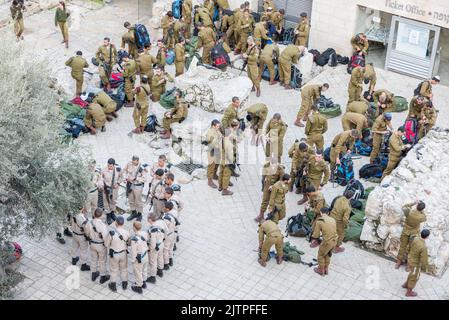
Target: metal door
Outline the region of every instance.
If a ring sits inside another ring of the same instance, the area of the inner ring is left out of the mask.
[[[285,28],[296,27],[300,19],[300,15],[302,12],[306,12],[309,18],[311,17],[313,0],[275,0],[276,10],[283,9],[285,10]],[[259,0],[259,12],[263,12],[263,0]]]
[[[391,26],[386,61],[386,69],[409,75],[414,77],[426,79],[431,77],[434,69],[435,59],[438,49],[440,27],[435,26],[396,16],[393,16]]]

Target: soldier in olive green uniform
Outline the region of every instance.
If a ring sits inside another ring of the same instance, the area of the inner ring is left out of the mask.
[[[324,139],[323,135],[328,129],[328,125],[327,118],[320,114],[317,106],[313,105],[311,108],[312,112],[307,118],[306,126],[305,129],[305,133],[307,137],[307,144],[312,147],[315,145],[317,150],[324,150]]]
[[[158,51],[156,56],[157,64],[158,65],[162,67],[165,67],[166,63],[166,54],[167,50],[163,42],[164,41],[158,40],[157,44],[158,46]]]
[[[281,231],[276,223],[270,220],[267,220],[260,225],[258,230],[259,242],[259,250],[261,254],[258,260],[259,264],[265,267],[269,252],[272,246],[275,245],[276,253],[276,258],[277,264],[281,264],[283,260],[283,236]]]
[[[216,35],[212,28],[208,27],[207,27],[203,24],[199,24],[199,29],[198,40],[196,48],[197,50],[201,48],[203,48],[202,58],[202,62],[205,64],[211,64],[210,53],[215,44],[216,39]]]
[[[262,169],[262,183],[263,185],[262,190],[263,194],[259,214],[255,219],[256,222],[260,222],[263,218],[263,216],[268,207],[269,202],[273,185],[280,181],[285,173],[285,169],[282,165],[278,163],[276,158],[271,158],[264,166]]]
[[[281,179],[281,181],[276,182],[272,187],[270,198],[268,206],[269,215],[272,217],[268,218],[277,224],[281,220],[286,217],[285,197],[288,192],[288,184],[290,179],[290,175],[284,174]]]
[[[239,52],[246,52],[247,50],[248,38],[253,31],[254,29],[254,21],[250,15],[249,11],[248,10],[244,10],[243,12],[243,16],[238,20],[238,22],[236,26],[236,30],[239,34],[239,38],[240,40],[237,46],[236,51]]]
[[[313,231],[312,237],[316,239],[322,236],[322,240],[319,246],[318,254],[317,259],[318,263],[318,267],[314,268],[314,271],[322,276],[328,275],[328,270],[330,263],[332,252],[336,245],[338,237],[336,227],[336,222],[334,218],[329,217],[329,208],[322,208],[316,221],[316,225]]]
[[[278,158],[278,162],[281,162],[281,158],[283,153],[283,143],[286,132],[288,125],[283,122],[279,113],[275,113],[273,117],[269,122],[266,128],[265,133],[267,137],[266,147],[265,149],[266,157],[270,157],[274,156]]]
[[[354,68],[351,73],[351,77],[348,86],[348,92],[349,96],[348,103],[350,103],[354,101],[361,101],[362,99],[361,95],[362,93],[363,87],[364,73],[365,69],[363,67],[357,66],[359,67]]]
[[[132,132],[138,134],[144,133],[144,129],[147,123],[147,119],[149,106],[149,98],[151,90],[148,81],[149,81],[147,77],[143,76],[141,80],[140,86],[136,87],[133,91],[135,95],[135,104],[133,113],[133,117],[135,128]]]
[[[387,90],[382,89],[374,92],[373,97],[375,102],[377,106],[376,116],[377,116],[385,112],[390,112],[394,111],[394,94],[390,92]]]
[[[60,29],[63,36],[63,40],[62,43],[65,43],[66,48],[68,48],[68,26],[67,21],[70,15],[69,11],[66,8],[64,1],[60,1],[57,8],[55,12],[55,27],[59,26]]]
[[[346,112],[341,119],[341,121],[342,127],[344,131],[354,129],[358,130],[360,137],[364,128],[368,128],[368,120],[365,115],[364,115],[357,113],[350,112]]]
[[[178,42],[175,46],[175,65],[176,73],[175,75],[176,77],[183,74],[184,73],[185,65],[185,50],[184,46],[185,44],[185,40],[184,38],[180,38],[179,37]]]
[[[396,167],[402,158],[402,153],[407,149],[412,147],[408,144],[404,145],[402,138],[404,135],[405,130],[403,127],[399,127],[397,131],[391,135],[389,142],[389,157],[387,166],[382,175],[382,179],[390,174]]]
[[[25,9],[24,5],[17,0],[14,0],[10,8],[11,16],[14,22],[14,31],[17,38],[17,40],[22,39],[23,41],[23,38],[22,34],[24,30],[23,13]]]
[[[127,107],[132,107],[133,105],[134,96],[133,92],[135,80],[136,80],[137,66],[137,65],[135,61],[136,60],[130,59],[129,55],[125,55],[123,59],[124,63],[124,69],[123,73],[124,83],[124,88],[126,96],[127,102]]]
[[[246,110],[247,114],[246,119],[250,122],[251,126],[252,131],[253,129],[253,134],[251,143],[256,146],[258,145],[259,137],[259,129],[263,131],[263,126],[267,117],[268,113],[268,106],[262,103],[257,103],[252,105]]]
[[[98,49],[96,53],[96,59],[99,64],[99,75],[104,87],[109,91],[110,87],[109,80],[113,66],[117,63],[117,51],[115,46],[110,42],[110,38],[105,37],[102,45]]]
[[[276,10],[275,2],[272,0],[264,0],[263,6],[265,13],[268,9],[269,8],[273,9],[271,10]]]
[[[318,190],[328,183],[330,174],[329,168],[327,164],[323,158],[323,151],[318,149],[314,157],[311,157],[306,167],[307,176],[309,177],[309,181],[311,185],[315,187],[316,190]]]
[[[308,199],[308,204],[306,204],[306,212],[310,210],[314,215],[311,226],[312,233],[314,233],[316,222],[316,220],[319,216],[321,209],[327,206],[323,193],[315,188],[315,187],[311,185],[306,188],[306,195]],[[311,243],[310,247],[313,248],[319,246],[318,238],[311,236]]]
[[[277,83],[274,79],[275,79],[275,65],[273,61],[273,59],[278,60],[280,55],[279,51],[279,47],[274,43],[272,41],[268,41],[264,48],[262,49],[260,57],[259,66],[259,79],[261,79],[262,74],[264,70],[265,66],[267,66],[270,76],[270,80],[268,84],[273,85]]]
[[[421,88],[420,87],[419,95],[420,95],[428,99],[429,100],[433,100],[432,85],[434,85],[440,83],[440,78],[439,76],[435,76],[428,80],[427,80],[423,82],[420,84]]]
[[[338,253],[342,252],[345,250],[342,246],[343,240],[345,236],[345,230],[349,222],[349,218],[352,210],[352,205],[351,207],[350,199],[354,196],[354,192],[351,190],[346,190],[343,196],[339,196],[334,200],[334,204],[332,208],[330,213],[330,217],[334,218],[336,222],[336,229],[338,236],[337,244],[333,252]]]
[[[256,91],[256,96],[259,97],[261,93],[260,90],[260,81],[258,71],[259,71],[258,66],[259,53],[260,51],[254,42],[253,37],[247,38],[248,46],[245,54],[243,54],[243,58],[247,60],[247,75],[250,79],[253,85],[252,91]]]
[[[304,12],[300,14],[301,18],[301,21],[296,28],[294,32],[296,36],[295,45],[306,46],[308,39],[310,30],[310,26],[309,21],[307,15],[308,14]]]
[[[261,21],[255,24],[253,33],[253,37],[256,45],[260,48],[262,47],[262,42],[265,41],[271,40],[272,39],[267,36],[268,31],[267,30],[267,19],[266,17],[262,17]]]
[[[77,51],[76,56],[71,58],[65,62],[65,65],[70,67],[72,69],[71,74],[72,78],[75,79],[76,83],[76,94],[77,98],[81,94],[83,85],[84,77],[84,68],[88,68],[89,66],[86,60],[82,57],[82,53],[81,51]]]
[[[181,123],[187,118],[189,105],[184,99],[180,90],[176,90],[175,94],[176,100],[175,107],[169,111],[164,114],[163,125],[164,131],[161,136],[162,139],[166,139],[170,138],[171,134],[171,129],[170,127],[172,123]]]
[[[146,45],[144,49],[145,50],[139,50],[139,55],[136,61],[137,66],[139,73],[141,79],[145,76],[150,87],[151,89],[151,84],[154,73],[153,68],[153,64],[157,64],[158,60],[153,56],[150,54],[151,45]]]
[[[224,196],[233,194],[233,192],[227,189],[230,185],[230,179],[235,168],[237,161],[237,137],[236,133],[238,126],[238,122],[233,121],[231,125],[231,129],[225,131],[225,135],[222,140],[222,144],[220,154],[221,158],[219,176],[219,186],[218,191],[221,191]]]
[[[112,116],[116,118],[118,117],[115,111],[116,111],[117,103],[108,95],[103,91],[99,91],[97,95],[93,98],[93,102],[97,103],[101,105],[103,109],[108,121],[112,121]]]
[[[220,122],[217,120],[213,120],[210,127],[207,132],[205,141],[207,142],[208,151],[208,165],[207,170],[208,186],[214,189],[217,189],[217,185],[212,181],[218,179],[217,173],[220,162],[220,154],[222,143],[223,136],[220,130]]]
[[[124,49],[126,44],[128,45],[128,49],[127,51],[129,54],[133,59],[137,58],[137,46],[135,36],[135,27],[130,24],[129,22],[124,22],[124,27],[128,30],[122,37],[121,48]]]
[[[165,16],[164,15],[161,19],[161,27],[163,31],[163,41],[167,48],[173,48],[175,43],[174,32],[174,25],[175,21],[173,17],[173,13],[170,11],[168,11]]]
[[[351,43],[353,50],[354,54],[365,55],[367,54],[369,46],[369,43],[367,38],[365,34],[361,33],[358,34],[351,38]]]
[[[188,39],[191,37],[191,33],[192,25],[191,27],[192,21],[192,0],[184,0],[182,4],[182,12],[181,12],[184,23],[186,24],[185,29],[185,38]]]
[[[172,82],[174,81],[173,77],[170,76],[167,72],[163,71],[163,67],[159,66],[153,70],[155,73],[152,80],[151,88],[152,90],[152,95],[151,97],[153,102],[158,102],[160,99],[161,95],[165,93],[166,89],[166,83],[167,81]]]
[[[340,164],[340,156],[345,153],[350,153],[354,145],[355,141],[359,136],[358,130],[348,130],[341,133],[334,137],[331,145],[330,160],[330,164],[331,174],[333,174],[335,170],[336,166]]]
[[[105,130],[106,116],[104,112],[102,107],[97,103],[90,103],[86,108],[86,114],[83,120],[86,127],[90,129],[90,133],[94,135],[95,133],[96,135],[96,129],[100,128],[103,133]]]
[[[310,85],[304,86],[301,90],[301,104],[299,112],[298,110],[297,116],[295,121],[295,125],[301,127],[305,127],[301,120],[306,121],[311,109],[316,103],[322,94],[329,89],[329,84],[325,83],[321,85],[315,84],[317,85]]]
[[[365,66],[364,79],[364,83],[369,85],[368,89],[369,95],[370,97],[374,92],[375,87],[377,80],[377,78],[375,70],[372,63],[370,63]]]
[[[419,279],[421,271],[422,270],[427,273],[430,272],[428,260],[428,252],[427,248],[425,244],[425,240],[429,237],[430,233],[429,229],[423,229],[419,235],[412,237],[410,247],[410,251],[408,255],[408,264],[410,268],[410,272],[407,278],[407,281],[401,286],[405,289],[407,289],[406,296],[409,297],[413,297],[417,296],[417,293],[413,291]]]
[[[269,18],[276,29],[276,33],[275,40],[278,41],[283,33],[284,31],[284,22],[285,10],[283,9],[279,9],[279,11],[271,14],[271,19]]]
[[[422,112],[421,119],[419,122],[418,139],[419,140],[425,136],[429,130],[430,130],[435,126],[437,119],[437,115],[438,111],[431,105],[433,104],[428,104],[423,108]]]
[[[304,138],[301,142],[297,140],[290,148],[288,152],[289,157],[292,159],[291,170],[290,175],[292,178],[289,185],[289,192],[293,191],[293,185],[298,173],[302,176],[302,174],[307,166],[310,160],[314,157],[315,153],[311,147],[306,143]],[[301,193],[305,186],[303,185],[295,191],[297,194]]]
[[[224,130],[230,127],[231,123],[234,119],[238,120],[238,113],[237,111],[240,105],[240,101],[238,97],[233,97],[232,99],[232,103],[226,108],[222,118],[221,123],[222,130]]]
[[[392,117],[391,113],[385,113],[378,116],[375,121],[372,128],[373,139],[372,146],[372,150],[370,156],[370,163],[374,163],[379,153],[381,145],[383,141],[383,137],[388,131],[388,129],[392,130],[391,121]]]
[[[425,222],[427,220],[426,215],[424,211],[425,207],[425,203],[421,201],[416,201],[416,202],[405,204],[402,209],[405,216],[405,220],[402,232],[400,238],[400,246],[395,267],[397,270],[405,262],[410,242],[410,238],[413,236],[419,235],[421,223]],[[414,208],[412,207],[417,206]]]
[[[203,7],[199,7],[196,9],[195,20],[195,24],[197,25],[201,22],[205,27],[214,28],[214,23],[213,25],[212,17],[208,9]]]
[[[286,88],[284,89],[292,89],[291,83],[291,72],[292,64],[296,64],[304,50],[304,46],[298,46],[291,44],[283,50],[279,59],[279,72],[280,84]]]
[[[365,115],[368,110],[369,105],[367,101],[363,100],[364,101],[354,101],[348,104],[346,108],[346,112],[352,112]]]
[[[411,100],[409,104],[409,112],[407,117],[413,117],[419,119],[421,115],[421,112],[424,107],[429,101],[428,99],[422,96],[416,96],[411,99]]]

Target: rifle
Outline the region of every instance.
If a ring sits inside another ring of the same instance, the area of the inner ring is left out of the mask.
[[[133,183],[129,181],[127,181],[126,184],[126,196],[128,197],[129,195],[132,191],[132,185]],[[139,169],[137,170],[133,180],[133,182],[136,181],[137,177],[137,176],[140,172],[141,174],[143,170],[142,166],[139,166]]]
[[[83,70],[83,72],[88,74],[92,76],[93,76],[94,73],[90,72],[86,70]]]

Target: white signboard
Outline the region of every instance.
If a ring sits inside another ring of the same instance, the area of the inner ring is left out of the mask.
[[[396,45],[396,50],[416,56],[422,58],[426,58],[429,40],[429,36],[430,30],[417,26],[401,22],[399,22],[397,34]]]

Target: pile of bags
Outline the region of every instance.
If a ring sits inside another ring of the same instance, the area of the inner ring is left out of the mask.
[[[363,227],[361,239],[367,247],[382,252],[389,257],[396,257],[399,249],[399,240],[405,218],[401,206],[423,199],[426,205],[425,212],[428,220],[421,226],[431,230],[431,234],[426,243],[428,249],[430,266],[434,266],[434,275],[441,275],[449,259],[449,196],[449,184],[445,182],[449,181],[449,168],[447,164],[449,160],[449,129],[434,128],[407,154],[390,176],[384,178],[381,184],[375,188],[369,197],[366,206],[366,221]]]

